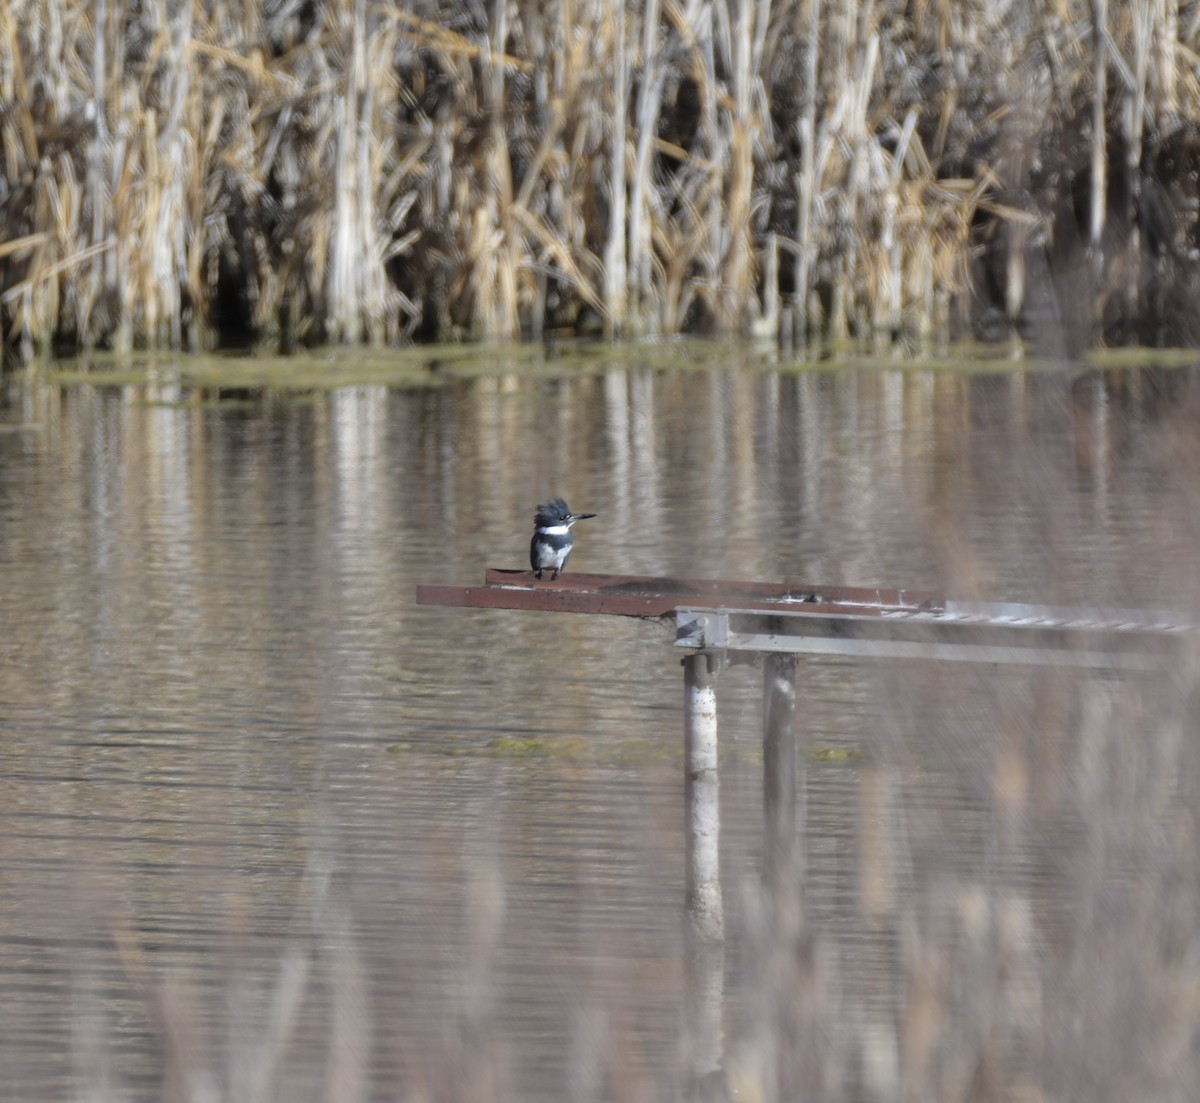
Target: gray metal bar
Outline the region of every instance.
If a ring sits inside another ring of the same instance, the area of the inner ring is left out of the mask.
[[[1052,606],[1023,603],[1004,603],[947,601],[939,614],[940,619],[1014,626],[1046,626],[1089,627],[1116,632],[1185,633],[1197,631],[1197,623],[1172,612],[1157,610]]]
[[[676,646],[764,652],[826,654],[1016,664],[1037,664],[1143,670],[1161,668],[1195,632],[1181,623],[1167,625],[1157,621],[1061,620],[1003,615],[991,618],[974,609],[970,617],[939,613],[886,613],[878,617],[840,613],[697,608],[681,608],[676,611]]]

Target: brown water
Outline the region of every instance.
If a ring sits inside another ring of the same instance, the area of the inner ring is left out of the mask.
[[[416,607],[418,582],[478,583],[486,566],[524,567],[533,507],[555,493],[599,517],[578,526],[575,570],[935,588],[957,598],[1192,609],[1199,524],[1195,477],[1200,377],[1186,369],[1089,372],[779,371],[707,347],[676,364],[662,350],[610,360],[412,364],[388,384],[223,390],[188,385],[187,364],[157,363],[148,382],[8,379],[0,415],[0,1095],[7,1099],[639,1099],[694,1098],[695,1040],[683,937],[681,677],[669,627],[626,620]],[[762,806],[757,674],[741,668],[721,674],[723,873],[728,924],[718,1062],[737,1098],[891,1098],[917,1084],[939,1099],[994,1065],[1003,1085],[1053,1085],[1068,1074],[1030,1042],[1053,1009],[1091,999],[1078,974],[1080,909],[1146,859],[1105,850],[1093,885],[1072,881],[1077,844],[1087,855],[1118,797],[1047,785],[1086,753],[1090,720],[1146,693],[1111,676],[804,660],[801,666],[804,869],[783,935],[765,919],[759,883]],[[1013,1032],[997,1000],[1037,1019],[988,1064],[990,1039]],[[1078,985],[1052,997],[1040,985],[1058,968]],[[1181,919],[1182,957],[1197,949],[1194,931]],[[969,988],[991,993],[982,1016]]]

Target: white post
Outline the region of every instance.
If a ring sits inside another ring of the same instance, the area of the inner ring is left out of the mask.
[[[724,937],[723,914],[719,869],[719,841],[720,835],[717,718],[715,688],[715,655],[698,651],[683,660],[685,675],[685,785],[688,919],[690,935],[701,942],[721,942]]]

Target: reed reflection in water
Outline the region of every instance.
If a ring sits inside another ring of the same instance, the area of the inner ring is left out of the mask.
[[[523,566],[535,503],[555,494],[601,516],[578,539],[572,570],[928,587],[962,598],[1195,609],[1197,382],[1191,372],[1058,375],[661,370],[620,364],[577,376],[521,376],[497,360],[492,373],[423,386],[248,392],[235,402],[202,403],[178,384],[64,386],[9,380],[0,433],[0,978],[0,1064],[5,1098],[664,1099],[727,1089],[741,1099],[1035,1098],[1088,1084],[1089,1098],[1194,1098],[1200,877],[1191,841],[1200,788],[1192,669],[1164,679],[803,659],[799,679],[801,802],[795,875],[763,894],[760,676],[734,667],[720,672],[722,866],[728,938],[717,979],[689,976],[683,917],[681,674],[667,628],[613,619],[428,609],[412,603],[418,581],[479,582],[486,566]]]

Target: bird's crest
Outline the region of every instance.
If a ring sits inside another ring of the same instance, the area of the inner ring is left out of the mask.
[[[550,501],[537,507],[535,518],[535,527],[549,527],[566,523],[571,514],[570,510],[565,500],[559,496]]]

